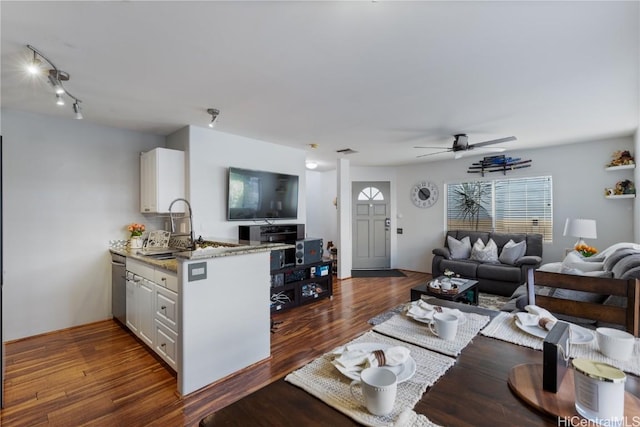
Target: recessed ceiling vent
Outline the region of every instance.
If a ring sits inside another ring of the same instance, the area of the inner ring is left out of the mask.
[[[349,148],[344,148],[346,149],[342,149],[335,151],[338,153],[347,155],[349,154],[353,154],[358,152],[354,150]]]

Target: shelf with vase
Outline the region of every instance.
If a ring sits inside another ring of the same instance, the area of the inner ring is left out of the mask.
[[[609,195],[605,196],[605,198],[610,199],[627,199],[634,198],[637,196],[634,194],[625,194],[617,195],[613,194],[615,195]]]

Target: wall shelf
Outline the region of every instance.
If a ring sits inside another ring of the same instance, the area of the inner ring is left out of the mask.
[[[637,196],[634,194],[623,194],[621,195],[615,195],[605,196],[605,198],[610,199],[625,199],[634,198]]]
[[[605,167],[605,170],[608,171],[626,170],[631,169],[635,169],[635,164],[631,164],[629,165],[613,166]]]

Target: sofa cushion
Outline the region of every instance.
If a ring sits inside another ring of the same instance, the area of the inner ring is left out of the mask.
[[[472,248],[471,251],[470,259],[481,262],[498,263],[498,249],[496,244],[494,240],[490,239],[486,246],[481,239],[477,239]]]
[[[470,255],[471,251],[471,246],[469,236],[465,237],[460,240],[450,236],[447,236],[447,245],[450,251],[451,255],[451,259],[468,259]]]
[[[527,249],[525,256],[537,256],[542,257],[543,251],[543,238],[542,234],[536,233],[530,233],[526,235]],[[515,238],[514,241],[518,241]]]
[[[526,252],[526,241],[524,240],[517,243],[510,239],[503,247],[499,257],[499,261],[504,264],[515,265],[516,261],[523,256]]]
[[[521,270],[515,267],[501,264],[479,264],[477,268],[477,273],[476,278],[507,282],[520,283],[524,281],[521,277]]]
[[[468,260],[453,260],[443,259],[440,264],[440,270],[444,271],[448,269],[459,275],[463,277],[470,278],[475,278],[476,276],[478,264],[477,262]]]

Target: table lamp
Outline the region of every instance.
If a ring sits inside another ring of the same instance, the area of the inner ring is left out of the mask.
[[[571,219],[567,218],[565,224],[563,236],[568,236],[566,235],[579,238],[574,247],[585,243],[583,239],[585,238],[592,239],[597,239],[596,226],[596,221],[591,219]]]

